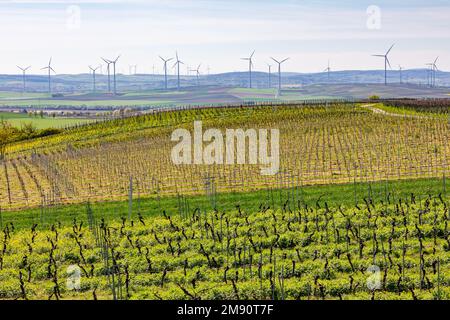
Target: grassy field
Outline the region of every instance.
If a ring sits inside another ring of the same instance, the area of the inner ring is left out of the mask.
[[[158,106],[168,104],[172,104],[175,102],[168,100],[144,100],[146,99],[138,100],[113,100],[115,99],[107,100],[89,100],[83,101],[77,100],[63,99],[59,100],[53,99],[29,99],[27,100],[0,100],[0,106],[32,106],[36,108],[43,107],[49,108],[52,107],[106,107],[116,108],[118,107],[149,106]]]
[[[17,99],[23,99],[42,98],[47,98],[49,95],[46,93],[27,93],[29,92],[24,93],[18,92],[0,91],[0,101],[4,100]]]
[[[14,126],[19,127],[26,123],[31,123],[34,127],[38,129],[55,128],[64,128],[70,126],[92,122],[90,119],[72,118],[54,117],[56,118],[45,116],[32,116],[25,114],[4,112],[0,112],[0,119],[7,121]]]

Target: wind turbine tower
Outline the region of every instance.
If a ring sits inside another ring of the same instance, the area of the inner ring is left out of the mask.
[[[324,72],[327,72],[327,77],[329,83],[330,80],[330,73],[331,69],[330,66],[330,62],[328,59],[328,64],[326,70],[325,68]]]
[[[192,69],[191,71],[196,73],[197,85],[198,86],[200,86],[199,78],[200,74],[200,70],[199,72],[201,65],[200,63],[197,68],[198,69]]]
[[[174,65],[174,68],[176,65],[177,69],[177,88],[179,92],[180,89],[180,64],[184,64],[183,62],[179,60],[178,54],[176,51],[176,61]]]
[[[32,66],[29,66],[25,68],[18,66],[17,66],[22,72],[23,89],[23,93],[25,93],[26,89],[26,71]]]
[[[436,82],[436,71],[438,71],[438,69],[436,65],[436,63],[439,57],[437,57],[434,61],[434,62],[428,64],[426,64],[430,66],[429,75],[429,82],[431,87],[434,87]]]
[[[271,69],[272,65],[268,64],[267,63],[268,69],[268,88],[271,88],[272,87],[271,78]]]
[[[111,92],[111,88],[110,73],[110,65],[112,62],[107,59],[103,58],[101,59],[106,63],[107,67],[107,71],[108,85],[108,90],[109,94]]]
[[[118,94],[117,93],[116,86],[116,64],[119,58],[120,58],[120,54],[115,60],[111,61],[110,61],[113,65],[113,83],[114,95]]]
[[[388,64],[390,69],[391,68],[390,61],[389,63],[388,55],[395,44],[394,43],[384,55],[372,55],[378,57],[383,57],[384,59],[385,68],[384,66],[385,73],[385,85],[387,85],[387,68]]]
[[[160,56],[159,56],[162,61],[163,61],[164,65],[164,69],[165,85],[165,89],[166,91],[168,87],[167,82],[167,63],[172,60],[173,60],[173,58],[165,59]]]
[[[89,67],[92,72],[93,76],[93,93],[96,93],[96,72],[100,67],[101,66],[96,66],[98,67],[94,68],[90,66]]]
[[[253,61],[252,59],[255,52],[254,50],[251,55],[249,56],[251,57],[245,58],[241,58],[241,60],[247,60],[249,63],[249,88],[252,88],[252,73]]]
[[[52,67],[51,68],[52,57],[51,57],[47,66],[40,69],[43,70],[47,69],[48,71],[48,91],[50,95],[51,93],[51,72],[54,71],[52,72],[56,73]]]
[[[272,57],[270,58],[278,64],[278,96],[281,96],[281,67],[282,63],[283,63],[289,59],[290,58],[285,58],[285,59],[280,61],[275,59]]]

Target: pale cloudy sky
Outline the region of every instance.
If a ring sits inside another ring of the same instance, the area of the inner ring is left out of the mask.
[[[239,59],[256,50],[254,61],[256,70],[266,71],[270,56],[292,58],[285,64],[284,71],[319,72],[325,68],[329,58],[333,70],[359,69],[382,69],[383,61],[369,55],[384,53],[392,43],[396,43],[390,58],[393,67],[420,68],[439,55],[438,66],[441,70],[450,70],[450,0],[444,1],[432,0],[427,1],[349,0],[323,1],[271,0],[85,0],[80,1],[50,0],[0,0],[0,73],[17,73],[16,65],[32,65],[31,73],[42,73],[41,69],[52,55],[54,69],[59,73],[79,73],[88,71],[87,66],[99,64],[101,56],[109,58],[122,54],[118,69],[127,73],[131,64],[138,64],[138,72],[151,73],[153,65],[159,73],[162,66],[158,56],[173,57],[176,50],[186,65],[192,66],[202,63],[204,74],[208,65],[212,73],[247,70],[246,62]]]

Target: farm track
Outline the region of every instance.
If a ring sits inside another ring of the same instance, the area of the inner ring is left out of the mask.
[[[406,118],[423,119],[435,119],[434,117],[430,116],[423,115],[403,114],[388,112],[379,108],[373,107],[375,106],[368,104],[370,105],[364,105],[361,107],[368,109],[372,111],[373,113],[387,116],[398,117]]]

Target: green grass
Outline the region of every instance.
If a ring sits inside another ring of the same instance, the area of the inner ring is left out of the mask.
[[[167,104],[172,104],[174,101],[166,100],[151,101],[141,100],[94,100],[90,101],[68,100],[61,100],[39,99],[32,99],[28,100],[0,100],[0,106],[17,106],[22,107],[22,106],[45,107],[55,107],[66,106],[79,107],[83,106],[90,107],[94,107],[98,106],[105,107],[112,106],[110,107],[131,106],[144,106],[153,105],[157,106]]]
[[[47,93],[27,93],[29,92],[24,93],[18,92],[0,91],[0,100],[21,99],[41,98],[45,98],[49,96]]]
[[[0,112],[0,119],[6,120],[14,126],[19,128],[26,123],[32,123],[37,129],[56,128],[61,128],[74,125],[86,123],[94,121],[90,119],[70,118],[54,117],[56,118],[50,117],[30,116],[26,114],[21,114],[4,112]]]
[[[232,94],[246,93],[257,94],[271,94],[275,95],[276,93],[276,89],[272,88],[273,89],[265,88],[256,89],[244,88],[234,88],[228,91],[228,92]]]
[[[269,191],[265,190],[247,193],[226,193],[216,195],[216,207],[220,212],[235,210],[238,204],[243,211],[250,212],[258,211],[261,204],[277,209],[281,208],[289,198],[289,205],[291,209],[306,205],[314,207],[318,204],[323,207],[326,203],[331,207],[338,207],[349,208],[361,203],[361,199],[370,198],[375,202],[381,201],[395,203],[401,198],[410,198],[413,192],[417,200],[425,199],[429,195],[437,195],[441,192],[444,197],[448,197],[449,193],[444,193],[444,181],[446,190],[450,188],[450,184],[442,179],[419,179],[415,180],[383,181],[379,182],[297,187],[289,189],[281,189]],[[21,211],[2,211],[0,222],[1,226],[11,222],[19,229],[31,227],[35,223],[45,227],[60,221],[64,225],[73,223],[73,219],[86,222],[86,204],[77,204],[29,209]],[[181,200],[177,197],[158,197],[154,195],[133,200],[132,215],[135,219],[138,213],[145,217],[162,214],[163,210],[170,215],[176,215],[180,214],[179,204]],[[90,204],[97,219],[103,218],[107,221],[118,220],[122,217],[127,217],[129,213],[129,201],[116,201],[114,202],[99,202]],[[204,196],[191,196],[186,198],[186,202],[189,207],[189,214],[198,208],[202,211],[213,211],[213,204],[211,199]]]

